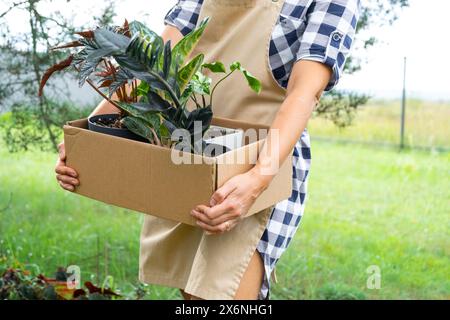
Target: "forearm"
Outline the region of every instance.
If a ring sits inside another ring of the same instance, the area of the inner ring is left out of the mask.
[[[262,190],[266,188],[290,154],[295,146],[303,131],[304,131],[311,116],[315,105],[315,95],[311,96],[298,91],[294,91],[285,100],[272,124],[264,145],[261,151],[256,165],[253,170],[260,181]]]
[[[266,188],[276,174],[278,170],[292,152],[297,142],[305,129],[319,98],[328,82],[332,72],[325,66],[316,62],[306,61],[302,61],[294,67],[289,84],[286,98],[276,116],[272,124],[264,145],[260,153],[257,164],[252,170],[259,179],[260,183],[262,189]]]
[[[164,41],[164,42],[171,41],[172,46],[176,45],[183,37],[181,33],[179,32],[177,28],[168,25],[164,30],[161,35]],[[105,114],[110,114],[119,113],[119,109],[106,100],[102,100],[89,116],[91,117],[96,115]],[[114,94],[111,99],[113,100],[117,100],[117,96]]]

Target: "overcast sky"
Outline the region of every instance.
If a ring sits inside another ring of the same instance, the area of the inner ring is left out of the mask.
[[[342,78],[339,88],[366,92],[378,97],[385,98],[400,97],[402,85],[403,67],[403,56],[408,57],[407,81],[408,94],[412,96],[433,99],[443,99],[450,100],[450,83],[449,79],[450,69],[449,59],[450,47],[449,28],[447,23],[450,10],[450,0],[410,0],[411,6],[401,13],[400,18],[394,25],[375,30],[375,34],[382,42],[368,52],[368,63],[364,65],[363,70],[353,75],[347,75]],[[175,4],[177,0],[118,0],[118,22],[126,17],[130,20],[137,19],[145,21],[154,31],[161,31],[163,27],[163,18],[166,12]],[[79,23],[89,21],[99,10],[97,2],[90,0],[77,0],[68,3],[64,0],[55,0],[52,6],[44,9],[49,10],[59,10],[68,16],[75,11],[82,11],[84,15],[77,14],[83,21],[75,21]],[[16,12],[10,23],[13,30],[22,30],[26,24],[25,17]],[[0,11],[4,5],[0,4]]]

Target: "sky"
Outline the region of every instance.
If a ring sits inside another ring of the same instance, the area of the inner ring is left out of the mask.
[[[403,77],[403,59],[407,56],[407,76],[406,80],[408,96],[427,99],[440,100],[450,100],[450,64],[445,60],[449,58],[450,48],[450,38],[445,30],[450,31],[446,23],[450,9],[450,0],[410,0],[410,7],[403,10],[394,25],[381,28],[374,28],[373,33],[380,41],[376,46],[362,54],[368,58],[361,71],[351,75],[343,75],[338,88],[353,91],[363,92],[379,98],[397,98],[401,96]],[[117,12],[119,13],[117,19],[118,23],[126,17],[129,20],[141,20],[154,30],[160,33],[164,27],[163,19],[168,10],[175,4],[177,0],[118,0]],[[65,15],[72,15],[73,11],[78,11],[76,23],[90,22],[101,7],[91,0],[73,0],[68,3],[64,0],[55,0],[51,6],[42,9],[47,10],[58,10]],[[11,31],[22,31],[26,23],[25,17],[20,12],[16,12],[10,22]],[[352,52],[357,55],[361,53]]]
[[[447,23],[450,10],[450,0],[410,0],[410,7],[403,10],[398,21],[392,26],[385,27],[374,31],[375,35],[384,42],[371,49],[368,54],[369,58],[362,71],[350,76],[344,76],[340,84],[341,88],[370,92],[376,96],[398,97],[401,95],[403,76],[403,59],[407,56],[407,76],[406,81],[408,95],[432,99],[450,99],[450,49],[450,38],[448,34],[450,28]]]

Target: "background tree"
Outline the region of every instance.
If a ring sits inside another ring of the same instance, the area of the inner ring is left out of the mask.
[[[352,49],[352,55],[348,58],[344,69],[347,74],[351,74],[360,71],[366,61],[366,56],[360,53],[366,52],[373,46],[377,44],[380,40],[375,37],[371,31],[373,27],[393,24],[398,17],[401,10],[409,5],[409,0],[362,0],[362,8],[357,27],[355,40]],[[333,90],[324,96],[315,112],[315,116],[319,116],[330,120],[337,126],[342,128],[351,124],[354,118],[357,108],[367,103],[370,97],[364,94],[360,94],[353,92],[348,92],[337,90]]]
[[[44,150],[49,149],[56,149],[61,137],[61,127],[67,120],[85,116],[88,112],[87,108],[74,107],[67,89],[67,78],[63,77],[49,85],[49,89],[45,95],[38,97],[38,89],[40,80],[45,70],[50,66],[56,63],[64,53],[54,54],[48,54],[49,49],[60,43],[67,42],[73,33],[75,28],[72,21],[58,12],[45,12],[41,8],[57,0],[26,0],[24,1],[7,1],[7,9],[0,14],[0,56],[3,62],[0,66],[0,112],[7,110],[11,111],[3,115],[0,125],[3,129],[4,138],[11,151],[27,150],[31,147],[37,147]],[[19,13],[26,14],[28,23],[27,31],[22,33],[12,33],[7,23],[6,17]],[[95,21],[96,25],[111,24],[115,14],[114,1],[108,0],[106,4],[104,11]]]
[[[54,89],[46,90],[47,94],[40,98],[37,95],[39,81],[43,72],[59,58],[58,54],[48,54],[48,49],[59,43],[68,41],[68,36],[73,33],[74,27],[73,22],[58,12],[42,12],[41,5],[63,0],[2,0],[6,10],[0,13],[0,56],[2,60],[0,67],[0,123],[6,143],[11,151],[25,150],[36,146],[42,149],[55,149],[61,137],[61,127],[66,120],[84,116],[90,111],[79,107],[74,107],[67,90],[62,87],[67,79],[63,77],[49,84]],[[365,57],[360,55],[378,42],[371,32],[371,27],[390,24],[396,20],[401,9],[408,6],[408,0],[362,0],[362,11],[358,25],[353,50],[354,55],[349,58],[345,68],[347,73],[353,73],[364,67]],[[327,118],[341,128],[351,124],[357,108],[368,101],[369,96],[335,90],[325,95],[314,115]],[[20,34],[12,34],[6,19],[20,11],[28,16],[28,31]],[[111,24],[115,16],[115,0],[103,0],[104,8],[103,13],[94,18],[93,24],[102,25]]]

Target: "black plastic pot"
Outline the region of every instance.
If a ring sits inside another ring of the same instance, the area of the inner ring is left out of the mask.
[[[97,123],[97,122],[101,121],[105,123],[112,123],[119,118],[119,114],[107,114],[103,115],[99,115],[88,118],[88,126],[89,130],[96,132],[110,135],[132,140],[143,142],[150,142],[144,138],[140,136],[135,134],[129,130],[125,128],[114,128],[102,126]]]
[[[136,141],[145,142],[149,143],[149,141],[125,128],[118,128],[106,127],[98,124],[99,120],[105,123],[113,123],[119,118],[119,114],[107,114],[103,115],[99,115],[88,118],[88,126],[89,130],[96,132],[110,135]],[[217,156],[226,152],[231,151],[226,147],[221,145],[209,144],[205,144],[203,147],[210,146],[209,150],[210,150],[209,154],[204,153],[206,156],[213,157]]]

